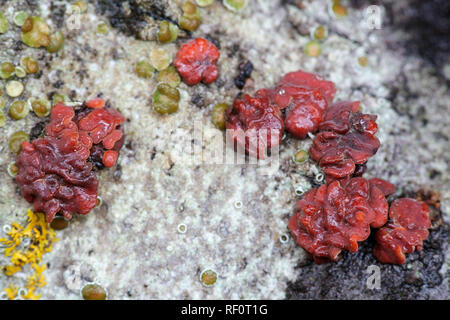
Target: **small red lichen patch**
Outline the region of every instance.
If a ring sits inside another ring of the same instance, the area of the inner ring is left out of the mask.
[[[216,46],[207,40],[202,38],[196,38],[181,46],[174,61],[174,65],[183,79],[185,83],[191,86],[197,84],[201,81],[206,84],[210,84],[216,80],[218,76],[217,62],[220,56],[220,53]]]
[[[233,104],[226,112],[226,127],[229,138],[233,139],[235,143],[245,149],[247,153],[259,159],[265,159],[268,149],[278,145],[281,141],[284,128],[281,111],[278,107],[271,103],[269,97],[260,92],[255,98],[248,95],[236,99]]]
[[[97,197],[98,181],[93,173],[91,161],[94,155],[107,167],[113,166],[117,160],[118,154],[124,140],[123,132],[119,125],[126,120],[118,111],[100,106],[105,105],[102,99],[98,99],[94,102],[86,102],[94,109],[87,109],[86,107],[76,114],[73,108],[60,104],[55,105],[52,109],[49,122],[45,129],[46,135],[31,142],[23,142],[22,149],[17,158],[16,163],[19,171],[15,181],[20,185],[22,194],[28,202],[33,203],[35,211],[42,211],[46,213],[47,222],[51,222],[58,212],[70,220],[73,214],[86,214],[97,205]]]
[[[19,170],[16,180],[20,186],[22,194],[28,202],[33,203],[35,211],[42,211],[46,213],[47,221],[51,222],[56,213],[61,212],[66,218],[70,219],[73,213],[86,214],[96,205],[98,181],[92,171],[92,164],[85,162],[89,156],[89,139],[82,141],[76,125],[72,120],[74,113],[72,108],[59,104],[52,109],[50,122],[46,127],[47,136],[35,140],[31,143],[25,142],[15,162]]]
[[[407,198],[403,198],[394,201],[390,207],[389,216],[390,220],[387,225],[379,230],[375,235],[376,243],[374,249],[374,255],[381,263],[402,264],[406,261],[405,253],[412,253],[414,250],[421,251],[423,244],[423,240],[427,239],[429,234],[428,230],[431,226],[429,214],[429,209],[426,203],[413,199]]]
[[[342,102],[333,104],[329,107],[322,122],[319,126],[320,131],[315,137],[310,152],[312,159],[319,162],[319,164],[326,175],[327,181],[331,181],[337,179],[347,178],[353,175],[357,165],[362,165],[372,156],[376,153],[380,145],[379,139],[374,135],[377,131],[376,116],[358,112],[359,106],[359,102]]]
[[[388,205],[383,193],[376,185],[365,179],[360,177],[351,179],[347,182],[334,181],[308,191],[297,204],[297,212],[290,218],[289,228],[297,244],[301,246],[312,255],[317,263],[338,260],[342,249],[355,253],[358,249],[358,242],[366,240],[370,233],[370,227],[380,227],[387,221]]]
[[[104,108],[105,106],[105,101],[103,99],[99,98],[95,98],[95,99],[90,100],[85,103],[88,108],[91,108],[95,109],[100,108]]]
[[[95,160],[96,166],[100,162],[106,167],[110,167],[112,158],[111,155],[106,158],[109,159],[107,166],[103,161],[105,158],[104,154],[106,150],[116,150],[117,155],[123,143],[123,131],[120,125],[126,121],[125,117],[116,110],[97,106],[105,105],[104,99],[95,99],[84,103],[89,108],[93,108],[93,110],[85,108],[77,112],[75,120],[79,128],[81,134],[87,136],[92,140],[93,146],[95,146],[94,150],[91,148],[91,157],[95,155]],[[97,147],[97,145],[101,145],[102,147]],[[111,164],[114,165],[115,161]],[[97,107],[92,107],[94,105]]]

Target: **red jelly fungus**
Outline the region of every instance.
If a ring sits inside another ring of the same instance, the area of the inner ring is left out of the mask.
[[[280,109],[272,103],[267,95],[261,93],[255,97],[247,95],[236,99],[231,107],[226,110],[226,128],[230,138],[233,139],[235,144],[245,149],[247,153],[259,159],[264,159],[269,149],[280,144],[284,128],[284,126]]]
[[[74,113],[72,108],[59,104],[52,108],[50,123],[46,127],[47,136],[36,139],[31,142],[24,142],[16,161],[19,172],[16,178],[16,182],[20,185],[22,194],[26,200],[34,205],[34,210],[46,212],[46,221],[50,222],[58,212],[62,213],[66,218],[70,219],[73,213],[86,214],[96,205],[98,182],[92,170],[92,164],[85,161],[89,156],[89,146],[92,142],[85,135],[82,140],[76,125],[72,120]]]
[[[390,219],[387,225],[377,231],[375,236],[376,242],[373,252],[376,258],[383,263],[398,264],[402,264],[406,261],[405,253],[412,253],[414,250],[421,251],[423,245],[423,241],[427,238],[429,234],[428,230],[431,226],[429,214],[429,209],[426,203],[418,200],[407,198],[403,198],[394,201],[390,206],[389,217]]]
[[[191,85],[191,86],[197,84],[201,81],[206,84],[210,84],[216,80],[218,76],[217,62],[220,56],[220,53],[216,46],[207,40],[202,38],[196,38],[181,46],[174,61],[174,65],[186,84]]]
[[[297,212],[290,218],[289,228],[297,244],[301,246],[312,255],[317,263],[338,260],[343,249],[352,252],[358,251],[358,242],[366,240],[370,233],[370,227],[379,227],[387,222],[388,205],[383,192],[378,186],[363,178],[357,177],[345,182],[337,180],[308,191],[297,204]],[[392,187],[391,183],[385,182],[386,186]]]
[[[105,103],[101,98],[86,102],[84,108],[75,113],[74,109],[60,103],[54,106],[51,111],[50,120],[45,129],[46,136],[22,144],[22,149],[17,158],[16,163],[19,170],[16,180],[20,186],[22,194],[28,202],[33,203],[35,211],[42,211],[46,213],[47,221],[51,222],[57,213],[61,213],[69,220],[74,213],[86,214],[97,205],[98,182],[92,170],[92,162],[103,161],[104,167],[112,167],[115,163],[124,140],[123,132],[119,125],[126,120],[118,111],[104,107]],[[90,105],[92,109],[86,109]]]
[[[318,127],[320,131],[315,137],[310,152],[311,158],[317,161],[326,175],[327,181],[351,177],[354,173],[357,165],[362,165],[372,156],[376,153],[380,145],[379,139],[374,135],[377,131],[376,116],[358,112],[359,106],[359,102],[341,102],[330,105],[323,120]]]

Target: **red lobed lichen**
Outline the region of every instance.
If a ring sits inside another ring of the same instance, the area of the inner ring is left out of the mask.
[[[201,82],[208,84],[212,83],[217,79],[218,75],[217,61],[219,61],[220,53],[216,46],[207,40],[202,38],[196,38],[181,46],[174,61],[174,65],[185,83],[192,86]]]
[[[46,137],[23,143],[22,149],[17,158],[16,163],[19,170],[16,179],[21,188],[22,194],[26,200],[34,205],[34,211],[45,211],[47,221],[51,222],[55,215],[60,211],[66,218],[70,219],[73,213],[86,214],[96,206],[98,182],[92,170],[92,164],[86,161],[90,154],[89,149],[92,143],[89,137],[79,133],[76,124],[72,120],[74,116],[73,109],[62,104],[58,104],[52,108],[50,123],[46,127]]]
[[[388,206],[384,193],[378,186],[363,178],[357,177],[345,182],[337,180],[308,191],[297,204],[297,210],[289,222],[289,228],[297,244],[313,255],[316,262],[335,261],[339,259],[342,250],[353,252],[358,251],[358,242],[366,240],[370,233],[370,227],[379,227],[387,222]],[[383,189],[388,190],[394,188],[392,184],[383,180]],[[377,184],[381,183],[379,178]]]
[[[269,97],[262,90],[254,97],[247,95],[236,99],[231,107],[226,110],[226,129],[230,135],[229,138],[234,140],[235,145],[244,148],[247,153],[259,159],[265,159],[268,149],[278,145],[281,141],[284,128],[281,111],[276,105],[272,104]]]
[[[35,211],[42,211],[46,213],[47,221],[51,222],[56,214],[60,213],[69,219],[76,213],[81,214],[86,214],[97,205],[97,198],[98,181],[94,175],[92,162],[101,161],[106,168],[114,165],[124,140],[123,130],[119,126],[126,120],[118,111],[106,108],[103,99],[94,99],[84,104],[94,109],[78,109],[76,114],[74,109],[60,103],[53,107],[50,116],[50,121],[45,128],[45,136],[23,144],[22,149],[17,158],[16,164],[19,170],[16,180],[25,199],[34,205]]]
[[[379,141],[375,134],[378,128],[376,122],[376,116],[359,112],[359,102],[341,102],[330,105],[319,127],[320,132],[315,136],[310,151],[311,158],[318,162],[325,174],[328,182],[338,179],[347,179],[353,175],[358,165],[362,165],[372,156],[376,153],[380,145]]]
[[[423,241],[427,238],[429,234],[428,230],[431,226],[429,214],[429,209],[426,203],[418,200],[407,198],[402,198],[394,201],[390,206],[389,215],[390,220],[387,225],[377,231],[375,236],[376,242],[373,252],[376,258],[383,263],[398,264],[402,264],[406,261],[405,253],[412,253],[414,250],[421,251],[423,245]]]

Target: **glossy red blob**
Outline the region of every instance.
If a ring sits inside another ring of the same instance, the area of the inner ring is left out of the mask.
[[[217,62],[220,56],[220,53],[216,46],[207,40],[202,38],[196,38],[181,46],[174,61],[174,65],[186,84],[191,85],[197,84],[201,81],[206,84],[210,84],[216,80],[218,76]]]
[[[51,221],[58,212],[62,213],[66,218],[70,219],[73,213],[86,214],[96,206],[98,182],[92,170],[92,164],[86,161],[90,154],[89,149],[92,143],[89,137],[80,134],[76,125],[72,120],[74,116],[73,108],[58,104],[52,108],[50,123],[46,127],[46,137],[33,140],[32,143],[25,142],[22,149],[17,158],[16,163],[19,170],[16,180],[20,186],[22,194],[28,202],[33,203],[35,211],[42,211],[46,213],[47,221]]]
[[[308,133],[317,131],[318,127],[329,104],[334,97],[336,90],[334,84],[328,81],[319,79],[316,75],[301,71],[297,71],[286,74],[280,81],[274,89],[262,89],[257,92],[257,95],[265,95],[270,97],[271,101],[281,109],[286,109],[285,114],[285,126],[287,131],[297,138],[302,139],[306,137]]]
[[[78,112],[75,119],[80,131],[80,135],[87,135],[92,141],[94,148],[91,148],[91,156],[96,164],[101,163],[106,167],[111,167],[111,162],[108,162],[108,166],[103,162],[105,150],[113,150],[117,151],[117,155],[123,143],[124,134],[120,125],[126,121],[125,117],[116,110],[104,107],[100,108],[91,109],[83,109]],[[101,99],[95,99],[95,105],[104,105],[104,101],[103,103],[96,101]],[[86,106],[94,104],[90,101],[86,102]],[[96,146],[101,144],[101,148]],[[108,159],[112,159],[110,156]]]
[[[405,253],[412,253],[414,250],[421,251],[423,245],[423,241],[427,238],[429,234],[428,230],[431,226],[429,214],[429,209],[426,203],[418,200],[407,198],[403,198],[394,201],[390,207],[389,216],[390,220],[387,225],[380,229],[375,235],[376,243],[374,249],[374,255],[381,263],[402,264],[406,261]]]
[[[256,97],[252,97],[248,95],[236,99],[233,104],[226,112],[226,126],[228,138],[233,139],[235,145],[244,148],[247,153],[259,159],[265,159],[267,150],[280,144],[284,128],[284,126],[280,109],[272,103],[267,95],[260,91]]]
[[[319,127],[320,132],[315,137],[310,152],[311,158],[317,161],[326,175],[327,181],[331,181],[351,177],[354,173],[357,165],[362,165],[372,156],[376,153],[380,145],[379,139],[374,135],[377,131],[376,116],[358,112],[359,106],[359,102],[340,102],[329,106],[324,118]]]
[[[383,193],[376,185],[365,179],[359,177],[350,179],[348,182],[334,181],[308,191],[297,204],[297,212],[290,218],[289,228],[297,244],[313,255],[316,262],[335,261],[339,259],[342,250],[353,252],[358,251],[358,242],[366,240],[370,233],[370,227],[379,227],[386,223],[388,212],[388,205]]]

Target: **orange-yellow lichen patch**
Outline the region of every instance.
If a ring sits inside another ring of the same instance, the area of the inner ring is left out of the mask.
[[[4,250],[4,255],[10,258],[10,264],[2,267],[3,273],[7,276],[11,276],[20,271],[27,265],[31,266],[32,273],[27,278],[25,289],[26,293],[22,294],[20,298],[27,299],[39,299],[40,295],[35,293],[35,289],[43,287],[46,284],[43,272],[46,268],[44,264],[40,265],[42,259],[42,255],[52,250],[53,242],[57,241],[55,231],[47,224],[44,213],[34,213],[30,210],[27,211],[27,225],[23,226],[16,222],[11,225],[11,229],[7,234],[9,238],[0,238],[0,244],[7,246]],[[19,293],[19,289],[12,285],[4,289],[9,299],[14,299],[18,297]]]

